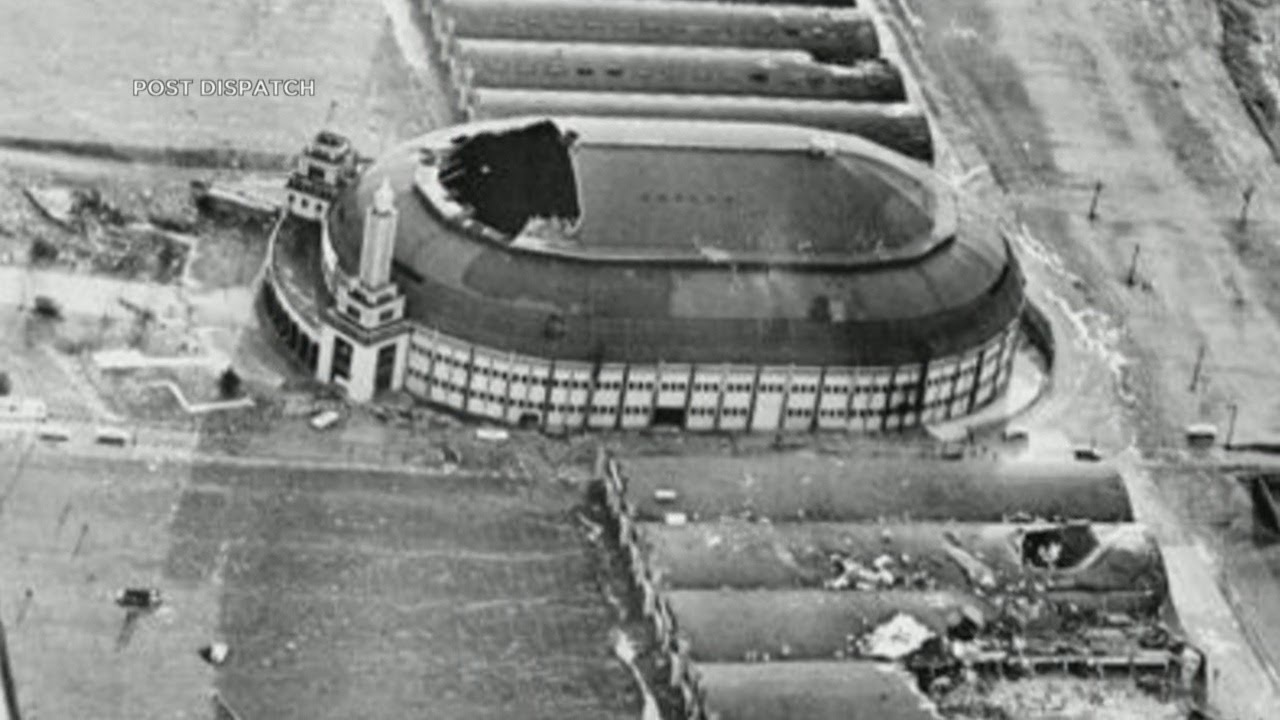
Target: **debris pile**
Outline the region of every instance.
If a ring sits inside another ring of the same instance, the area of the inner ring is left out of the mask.
[[[806,521],[800,512],[770,519],[749,496],[734,499],[734,509],[711,518],[706,497],[699,498],[703,510],[679,525],[663,522],[652,508],[638,521],[635,504],[653,502],[669,515],[689,513],[694,487],[663,477],[661,483],[645,483],[646,497],[632,498],[616,461],[604,463],[606,498],[643,599],[642,606],[670,656],[671,682],[683,695],[693,718],[707,712],[698,669],[712,667],[722,694],[753,663],[886,663],[909,674],[917,691],[937,713],[954,718],[1121,717],[1182,717],[1205,706],[1205,657],[1183,638],[1168,600],[1163,561],[1153,538],[1139,524],[1105,515],[1101,521],[973,513],[962,521],[892,521],[831,517],[829,503],[811,514],[827,513],[820,522]],[[1045,707],[1082,709],[1057,716]]]
[[[32,262],[46,264],[56,262],[90,266],[93,271],[131,278],[144,277],[162,283],[170,282],[181,274],[193,240],[132,216],[106,198],[95,188],[52,186],[47,187],[27,186],[23,192],[39,214],[63,232],[52,235],[35,237],[30,253]]]

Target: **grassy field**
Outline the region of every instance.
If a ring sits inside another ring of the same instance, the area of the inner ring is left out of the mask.
[[[242,718],[611,718],[634,717],[639,702],[625,670],[611,657],[607,638],[615,616],[596,588],[597,563],[572,521],[573,494],[472,476],[448,480],[168,464],[159,466],[79,460],[39,450],[25,460],[15,451],[0,456],[12,484],[6,487],[0,530],[0,572],[7,580],[0,603],[7,626],[23,704],[31,717],[211,718],[207,693],[215,687]],[[157,585],[166,593],[166,607],[124,631],[124,613],[109,600],[113,590],[126,585]],[[229,643],[233,655],[216,671],[195,656],[197,647],[217,638]]]
[[[373,154],[383,139],[407,136],[427,128],[435,110],[433,89],[409,69],[396,42],[393,28],[381,0],[200,0],[184,3],[178,13],[166,0],[136,0],[124,6],[72,0],[16,0],[0,6],[0,84],[10,102],[0,112],[0,136],[62,140],[148,148],[187,148],[292,153],[325,122],[352,136],[360,149]],[[315,80],[314,97],[206,97],[198,94],[199,79],[291,79]],[[196,85],[188,97],[134,97],[134,80],[195,79]]]

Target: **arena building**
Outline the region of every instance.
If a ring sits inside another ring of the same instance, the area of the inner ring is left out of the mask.
[[[434,404],[500,422],[557,429],[674,426],[695,430],[898,430],[972,414],[998,397],[1008,384],[1024,301],[1023,276],[1006,239],[958,205],[953,191],[926,166],[854,136],[795,126],[693,121],[525,117],[486,121],[434,131],[389,151],[342,188],[319,223],[287,215],[274,232],[263,294],[263,308],[281,339],[318,380],[338,384],[358,401],[398,388]]]

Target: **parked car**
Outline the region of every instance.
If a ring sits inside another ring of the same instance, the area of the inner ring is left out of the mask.
[[[316,414],[311,419],[309,423],[312,428],[318,431],[329,429],[338,423],[342,416],[337,410],[327,410]]]

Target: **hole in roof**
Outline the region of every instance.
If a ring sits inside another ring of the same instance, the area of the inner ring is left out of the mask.
[[[475,220],[508,236],[518,235],[534,219],[576,226],[581,216],[577,183],[569,149],[576,137],[572,132],[563,133],[552,121],[544,120],[533,124],[499,132],[483,132],[456,139],[440,166],[438,179],[452,200],[472,209]]]

